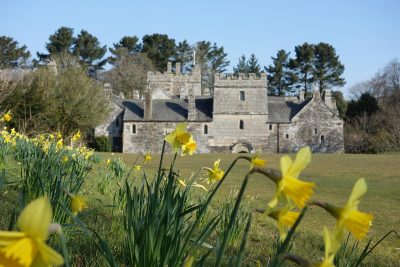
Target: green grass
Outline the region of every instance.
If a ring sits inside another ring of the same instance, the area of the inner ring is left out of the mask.
[[[400,154],[385,155],[314,154],[311,163],[302,174],[302,179],[316,182],[317,187],[313,199],[326,201],[336,205],[341,205],[345,203],[356,180],[362,176],[366,179],[368,186],[368,193],[363,197],[359,209],[374,215],[374,222],[367,239],[372,238],[376,241],[390,230],[400,231]],[[86,221],[89,225],[94,224],[97,229],[101,229],[100,233],[111,243],[114,249],[118,248],[117,244],[122,237],[118,235],[118,227],[106,224],[110,221],[110,209],[103,206],[111,203],[112,196],[101,196],[96,190],[96,178],[99,170],[105,169],[105,160],[110,157],[122,157],[126,164],[132,165],[137,156],[130,154],[119,154],[99,153],[102,160],[97,169],[92,172],[90,177],[84,187],[92,209],[82,214],[82,220]],[[320,260],[323,255],[323,247],[322,232],[324,226],[330,226],[334,225],[334,219],[323,210],[312,206],[300,226],[293,252],[316,261]],[[261,214],[254,212],[253,220],[247,245],[246,260],[247,265],[253,266],[255,261],[259,260],[266,265],[276,232],[275,222]],[[191,156],[178,157],[175,169],[179,169],[182,177],[187,179],[203,167],[212,167],[214,160],[221,159],[220,168],[226,169],[237,155],[233,154],[199,154]],[[393,236],[389,236],[373,253],[368,260],[368,266],[396,266],[400,259],[400,240]],[[257,197],[253,204],[255,208],[264,208],[273,195],[275,186],[272,182],[263,176],[257,174],[251,177],[245,196]],[[233,189],[239,189],[243,178],[249,167],[249,162],[239,161],[218,193],[216,198],[227,199],[229,192]],[[16,198],[8,190],[6,195],[0,188],[0,229],[7,227],[9,215],[12,205],[11,201]],[[140,176],[144,170],[151,178],[157,169],[159,161],[159,156],[154,156],[152,161],[148,163],[135,175]],[[280,155],[267,154],[262,157],[267,160],[268,167],[279,168]],[[172,159],[172,155],[167,155],[163,166],[167,167]],[[84,245],[78,245],[76,250],[85,249]],[[201,172],[200,177],[206,178],[206,172]]]

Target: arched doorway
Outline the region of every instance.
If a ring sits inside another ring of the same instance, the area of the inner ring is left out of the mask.
[[[251,153],[253,149],[250,143],[246,142],[238,142],[231,147],[232,153]]]

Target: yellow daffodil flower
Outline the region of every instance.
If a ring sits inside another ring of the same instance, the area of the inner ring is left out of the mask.
[[[326,227],[324,228],[324,232],[325,254],[324,259],[320,264],[314,265],[317,267],[335,267],[334,263],[333,263],[335,255],[340,246],[340,244],[337,239],[336,236],[332,235]]]
[[[48,199],[44,197],[35,200],[28,204],[21,213],[18,219],[17,224],[21,232],[8,232],[0,231],[0,266],[8,266],[6,267],[21,266],[25,267],[32,266],[60,266],[64,263],[62,256],[55,251],[46,244],[49,233],[49,228],[52,218],[52,212],[50,203]]]
[[[77,141],[81,138],[81,134],[79,130],[78,131],[74,136],[73,134],[73,137],[71,139],[72,142],[76,142]]]
[[[365,213],[358,210],[358,205],[361,198],[367,191],[367,185],[364,178],[357,180],[354,186],[349,198],[348,202],[342,207],[336,207],[332,205],[328,204],[323,204],[322,207],[324,208],[332,215],[337,219],[336,230],[343,236],[343,228],[346,227],[358,240],[362,240],[367,234],[372,223],[373,217],[371,214]]]
[[[278,221],[278,226],[280,237],[282,243],[285,239],[290,228],[293,226],[300,214],[300,212],[297,212],[291,211],[289,207],[286,207],[279,210],[273,211],[267,215],[277,221]]]
[[[182,145],[182,156],[187,155],[187,154],[192,155],[195,151],[197,149],[197,145],[193,138],[193,136],[190,136],[189,141],[185,144]]]
[[[147,152],[145,156],[144,157],[144,164],[151,160],[152,160],[152,156],[151,156],[150,152]]]
[[[224,173],[220,168],[219,170],[220,159],[218,159],[218,160],[214,162],[214,166],[213,169],[204,167],[208,172],[208,175],[207,184],[211,184],[221,180],[224,174]]]
[[[67,163],[69,159],[67,155],[63,156],[62,161],[64,162],[62,163]]]
[[[294,163],[289,156],[283,156],[280,163],[281,167],[282,178],[276,181],[277,185],[277,189],[273,200],[269,204],[270,207],[274,207],[277,205],[279,196],[283,194],[288,198],[294,202],[299,208],[303,208],[314,192],[313,190],[315,186],[315,184],[311,182],[305,182],[297,179],[301,172],[311,161],[311,152],[309,147],[302,147],[297,154]]]
[[[107,159],[106,162],[107,165],[111,164],[111,160],[109,159]]]
[[[86,199],[80,196],[72,195],[72,194],[70,195],[71,201],[71,209],[74,216],[75,216],[84,209],[88,207],[87,206]]]
[[[266,160],[262,160],[264,159],[259,158],[260,153],[258,152],[251,158],[251,162],[250,169],[251,170],[255,167],[263,168],[265,166],[266,162]]]
[[[165,137],[165,141],[171,145],[175,153],[181,149],[182,145],[184,145],[189,142],[191,135],[186,131],[187,125],[186,121],[177,125],[176,129]]]
[[[57,132],[56,135],[57,139],[62,139],[62,134],[59,132]]]
[[[138,165],[134,165],[133,167],[135,171],[137,171],[141,170],[142,166]]]
[[[185,181],[181,179],[177,179],[178,182],[181,186],[186,187],[187,186]]]
[[[9,110],[8,112],[4,114],[0,120],[0,121],[4,121],[7,122],[11,121],[12,118],[12,114]]]

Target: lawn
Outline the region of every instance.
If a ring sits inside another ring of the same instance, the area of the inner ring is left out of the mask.
[[[358,155],[336,154],[314,154],[311,163],[302,174],[302,179],[315,182],[317,186],[313,199],[326,201],[336,205],[341,205],[345,203],[356,180],[362,176],[366,179],[368,186],[368,191],[361,201],[360,210],[374,214],[373,225],[367,239],[372,238],[375,242],[390,230],[400,231],[400,172],[397,167],[400,166],[400,155]],[[112,203],[112,195],[101,196],[96,189],[98,172],[105,168],[106,159],[114,157],[121,157],[127,165],[132,165],[139,156],[130,154],[120,154],[98,153],[101,160],[98,166],[92,171],[83,191],[88,197],[89,209],[81,214],[82,221],[95,228],[111,243],[114,250],[118,250],[118,243],[122,238],[120,231],[109,224],[111,213],[107,206]],[[323,255],[323,246],[322,231],[324,226],[333,226],[335,220],[323,210],[316,207],[311,207],[300,226],[292,252],[318,262]],[[274,221],[262,214],[254,212],[245,258],[247,266],[254,266],[256,261],[261,261],[264,265],[268,260],[276,233],[276,225]],[[198,154],[192,156],[178,157],[175,169],[179,169],[183,179],[187,179],[203,167],[212,167],[214,160],[221,159],[220,167],[225,171],[238,154]],[[396,266],[400,259],[400,239],[392,235],[383,241],[368,259],[367,266]],[[245,201],[255,196],[252,208],[264,208],[273,195],[276,186],[264,176],[255,173],[251,178],[247,188]],[[249,168],[249,163],[245,161],[239,161],[225,181],[214,203],[215,210],[218,210],[218,199],[225,200],[233,189],[239,189],[245,174]],[[14,202],[16,197],[12,190],[0,189],[0,229],[6,229]],[[75,245],[74,250],[80,252],[83,258],[96,256],[95,248],[87,245],[91,242],[83,238],[81,243]],[[139,176],[144,172],[151,177],[157,169],[159,162],[159,156],[153,156],[153,160],[143,166],[142,170],[136,172],[135,176]],[[268,167],[279,168],[279,160],[282,155],[266,154],[261,157],[266,159]],[[173,155],[166,155],[164,162],[164,167],[169,166]],[[200,172],[199,178],[206,178],[206,172]],[[82,262],[91,262],[88,258]],[[199,195],[203,193],[199,188]],[[79,240],[79,234],[75,240]],[[91,266],[85,264],[81,266]]]
[[[316,182],[317,188],[313,199],[326,201],[339,206],[346,202],[353,185],[358,178],[364,177],[368,185],[368,191],[360,203],[360,210],[373,214],[374,218],[373,225],[368,237],[376,241],[390,230],[400,231],[400,169],[400,155],[363,155],[341,154],[314,154],[311,163],[302,174],[302,179]],[[323,251],[322,231],[324,226],[331,226],[334,221],[330,215],[320,208],[312,207],[309,211],[301,225],[298,238],[301,244],[294,247],[294,252],[308,257],[317,258],[321,255],[317,256],[310,249],[315,243],[320,244],[321,251]],[[274,221],[262,215],[255,212],[248,247],[248,258],[265,259],[271,245],[275,229]],[[233,154],[198,154],[193,156],[177,157],[176,168],[180,170],[183,178],[188,177],[205,166],[212,167],[214,160],[221,159],[220,167],[226,170],[237,155]],[[371,265],[390,266],[396,266],[395,262],[400,262],[400,240],[393,235],[386,239],[375,251],[370,261]],[[250,180],[246,193],[247,197],[256,197],[254,208],[264,208],[273,195],[276,186],[264,176],[256,174]],[[239,189],[244,175],[250,166],[247,161],[239,161],[226,180],[217,196],[224,200],[232,189]],[[130,154],[99,154],[104,160],[112,156],[122,157],[126,164],[132,164],[138,156]],[[279,168],[279,160],[282,155],[266,154],[261,157],[267,160],[267,166],[274,168]],[[145,166],[143,171],[151,175],[156,171],[160,157],[154,156],[152,161]],[[167,156],[164,165],[168,166],[173,156]],[[202,172],[199,177],[206,177],[206,173]]]

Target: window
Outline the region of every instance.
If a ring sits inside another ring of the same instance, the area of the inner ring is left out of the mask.
[[[269,130],[272,130],[273,129],[272,124],[269,124]]]
[[[314,134],[317,134],[318,133],[317,128],[314,128]]]
[[[240,120],[239,124],[239,128],[242,129],[244,129],[244,121],[242,120]]]
[[[287,134],[285,135],[286,139],[289,139],[289,134]]]
[[[241,101],[245,101],[245,92],[244,91],[240,91],[240,99]]]
[[[208,134],[208,125],[204,125],[204,134]]]
[[[136,126],[137,125],[133,124],[131,129],[131,133],[134,134],[138,133],[136,131]]]
[[[320,138],[320,143],[323,144],[324,144],[325,140],[324,135],[321,135]]]

